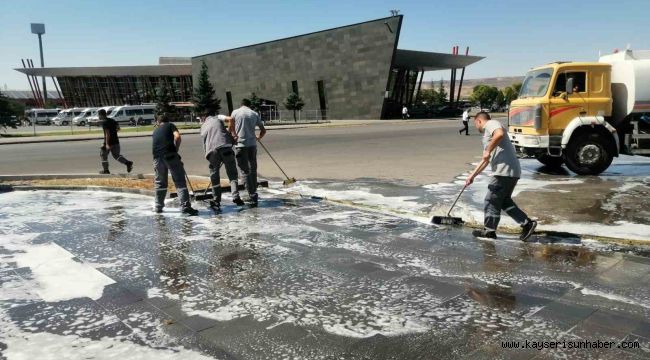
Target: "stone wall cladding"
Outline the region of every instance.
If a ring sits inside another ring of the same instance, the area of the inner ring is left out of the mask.
[[[317,81],[324,80],[328,114],[328,119],[380,119],[385,89],[398,36],[401,17],[390,17],[310,34],[199,56],[192,58],[193,84],[197,84],[202,59],[208,65],[210,78],[218,97],[222,99],[222,113],[227,113],[226,91],[231,91],[235,109],[242,99],[254,91],[259,97],[275,101],[283,111],[283,102],[292,90],[291,82],[297,79],[300,96],[305,100],[305,110],[318,110],[320,106]],[[392,30],[391,34],[386,23]]]

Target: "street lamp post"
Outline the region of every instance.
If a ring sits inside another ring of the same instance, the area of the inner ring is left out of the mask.
[[[31,23],[31,32],[38,35],[41,65],[42,69],[44,66],[44,62],[42,42],[42,36],[45,32],[45,28],[44,24],[40,23]],[[47,97],[46,80],[45,76],[42,76],[43,96],[43,102],[46,103],[47,101]]]

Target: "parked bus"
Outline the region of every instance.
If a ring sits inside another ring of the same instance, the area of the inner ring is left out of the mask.
[[[126,105],[124,106],[119,106],[114,108],[108,117],[113,118],[118,124],[143,125],[149,125],[153,123],[155,119],[155,105]]]

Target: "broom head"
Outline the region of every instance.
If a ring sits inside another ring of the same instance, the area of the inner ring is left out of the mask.
[[[442,225],[462,225],[464,222],[461,218],[457,217],[441,216],[434,216],[431,221],[433,224]]]

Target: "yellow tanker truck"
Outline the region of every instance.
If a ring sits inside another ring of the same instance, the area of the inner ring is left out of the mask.
[[[638,51],[627,50],[600,57],[599,62],[557,62],[531,69],[525,76],[518,99],[510,104],[508,119],[509,134],[515,147],[525,155],[534,157],[547,166],[558,167],[564,164],[572,171],[580,175],[595,175],[605,171],[618,154],[633,154],[650,156],[650,50]]]

